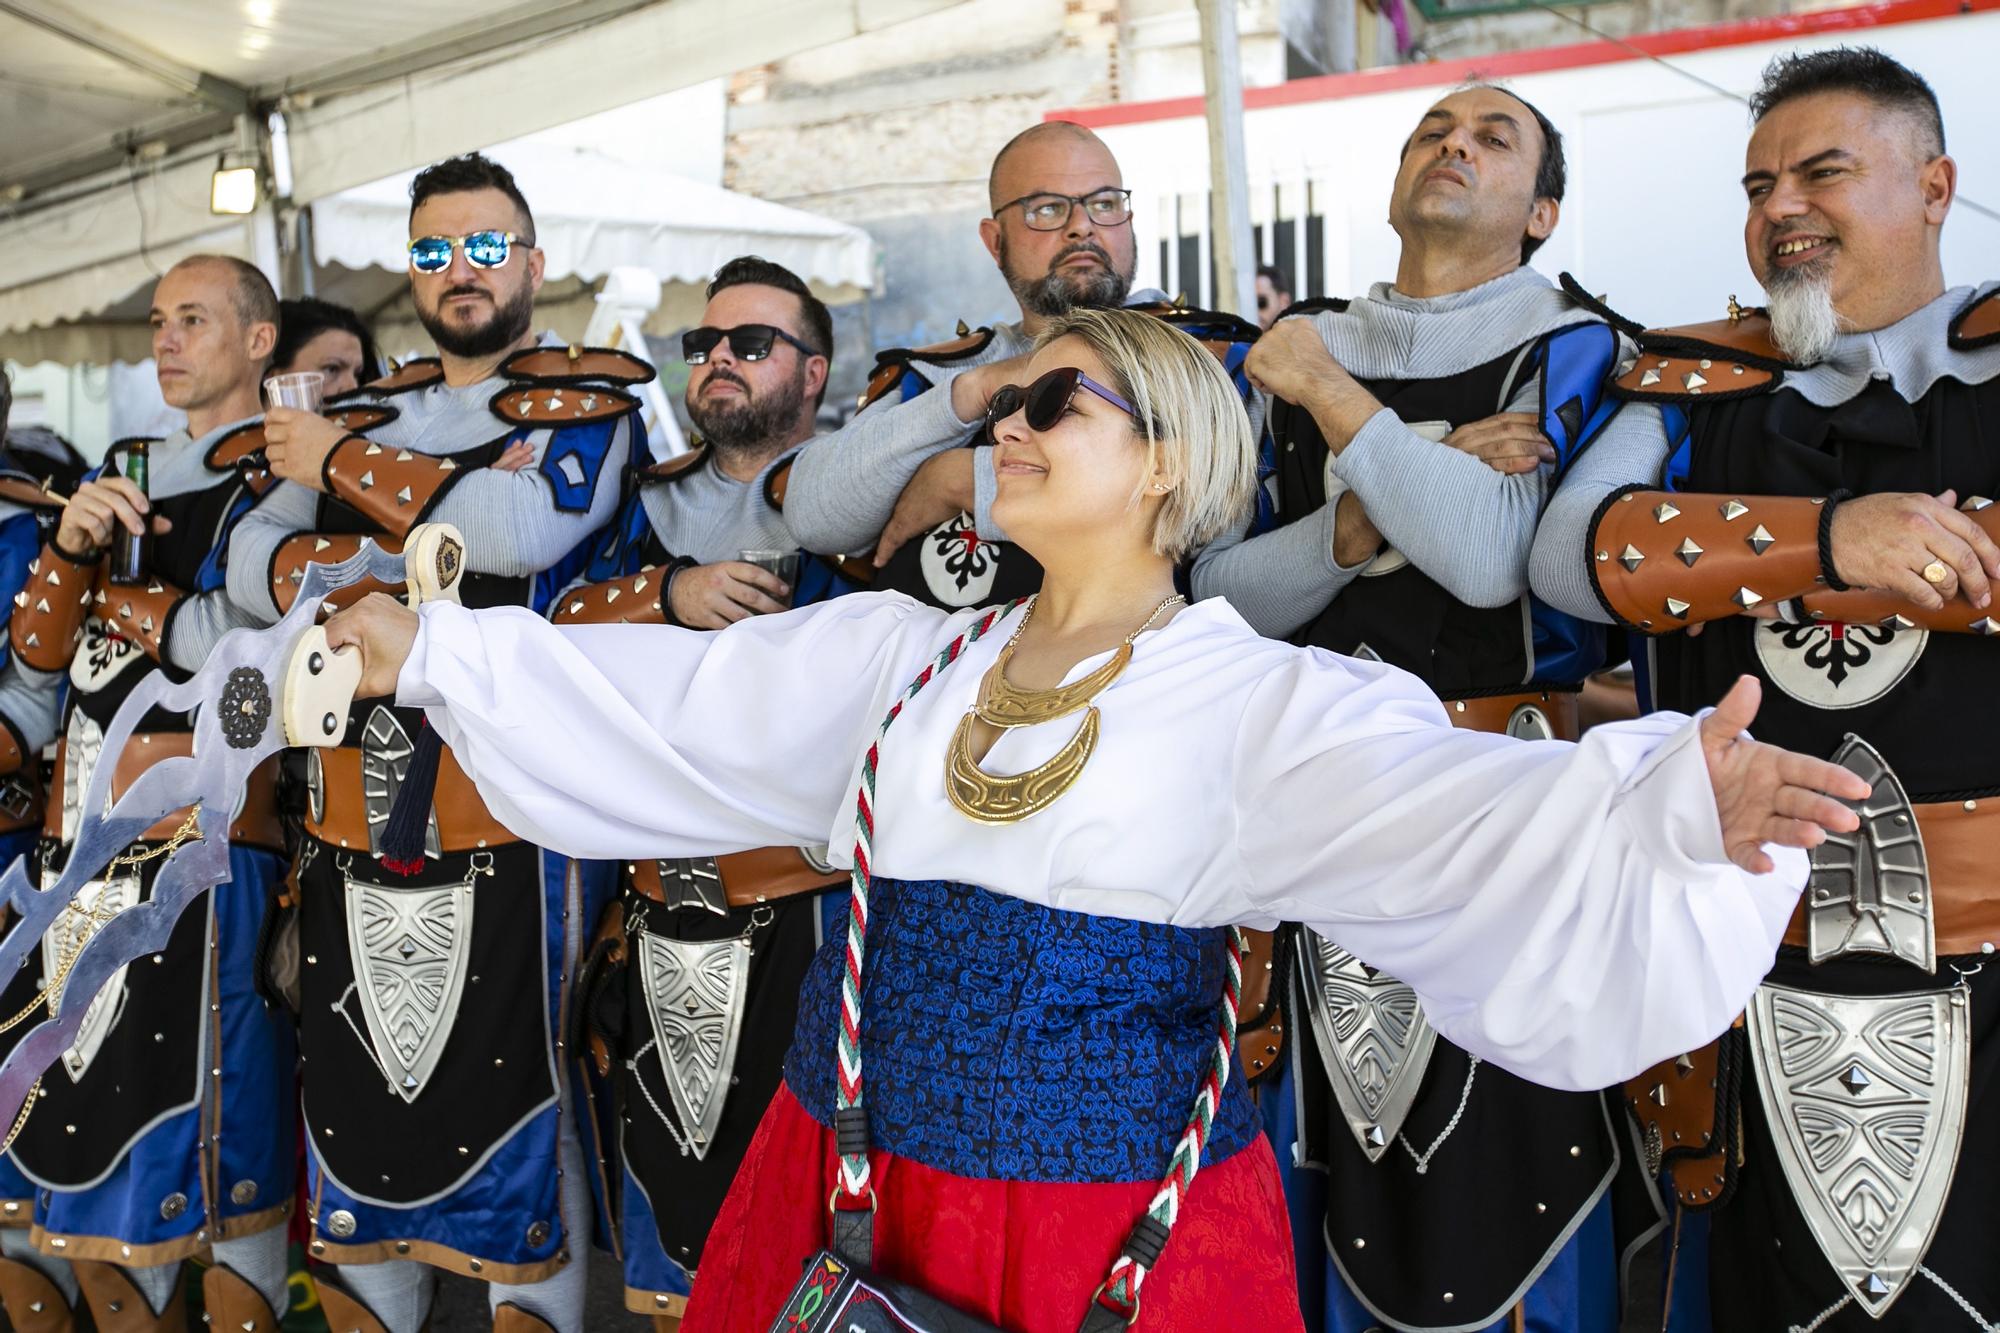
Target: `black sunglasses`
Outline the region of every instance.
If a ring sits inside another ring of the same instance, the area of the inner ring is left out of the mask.
[[[1139,414],[1127,400],[1109,388],[1093,380],[1076,367],[1060,367],[1049,371],[1024,388],[1009,384],[997,389],[989,401],[985,426],[989,439],[1000,424],[1018,412],[1024,413],[1026,423],[1033,431],[1046,432],[1059,422],[1075,393],[1080,389],[1087,390],[1136,419]]]
[[[783,330],[769,324],[746,324],[727,329],[704,326],[688,330],[682,336],[683,356],[688,365],[704,365],[710,354],[719,343],[727,339],[732,352],[738,359],[747,362],[759,361],[769,356],[777,339],[790,344],[805,356],[821,356],[825,354]]]

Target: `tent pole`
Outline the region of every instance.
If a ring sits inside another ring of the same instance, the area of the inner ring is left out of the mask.
[[[1198,0],[1201,27],[1210,172],[1212,254],[1216,279],[1215,306],[1226,311],[1254,317],[1254,251],[1249,216],[1243,122],[1243,91],[1235,0]]]

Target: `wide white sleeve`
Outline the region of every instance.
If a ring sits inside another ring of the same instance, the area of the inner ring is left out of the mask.
[[[1302,921],[1415,989],[1433,1026],[1458,1045],[1539,1084],[1577,1090],[1603,1087],[1712,1039],[1734,1021],[1769,968],[1807,873],[1804,853],[1772,847],[1775,872],[1753,877],[1727,861],[1695,720],[1669,713],[1594,729],[1578,744],[1524,741],[1450,728],[1439,704],[1412,676],[1314,651],[1263,682],[1250,700],[1239,755],[1239,839],[1256,907],[1284,919]]]
[[[898,594],[859,594],[780,615],[752,617],[717,633],[640,625],[554,626],[521,607],[473,611],[448,603],[426,604],[417,638],[398,681],[397,702],[423,708],[496,817],[518,836],[563,854],[592,859],[709,855],[772,845],[816,846],[847,828],[850,780],[888,705],[916,672],[947,617]]]

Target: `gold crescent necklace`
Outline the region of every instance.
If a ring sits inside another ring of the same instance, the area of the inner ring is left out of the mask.
[[[1169,607],[1186,599],[1177,593],[1163,599],[1102,666],[1076,682],[1045,690],[1026,690],[1009,683],[1006,673],[1017,643],[1032,616],[1036,602],[1032,599],[1015,631],[983,678],[974,705],[956,727],[948,750],[945,779],[947,797],[959,812],[980,823],[1005,824],[1022,820],[1055,802],[1076,782],[1092,754],[1099,734],[1100,713],[1090,702],[1120,676],[1132,660],[1134,641]],[[1004,777],[985,773],[972,756],[972,728],[975,718],[1003,731],[1055,721],[1081,711],[1086,715],[1076,734],[1051,759],[1025,772]]]

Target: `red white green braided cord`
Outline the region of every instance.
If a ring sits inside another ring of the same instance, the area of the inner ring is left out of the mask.
[[[1224,994],[1217,1025],[1216,1039],[1188,1123],[1172,1155],[1162,1185],[1148,1206],[1147,1214],[1169,1230],[1173,1226],[1200,1166],[1223,1090],[1235,1063],[1245,941],[1239,928],[1230,926]],[[1136,1312],[1140,1290],[1150,1270],[1127,1253],[1121,1253],[1111,1269],[1100,1298],[1122,1310]]]
[[[838,1046],[837,1108],[860,1108],[864,1102],[860,1019],[862,975],[868,919],[868,894],[874,820],[873,803],[881,739],[910,699],[1020,604],[1018,600],[984,614],[926,665],[888,710],[865,757],[857,796],[856,834],[851,875],[851,901],[841,1002],[841,1024]],[[869,1192],[870,1166],[866,1152],[840,1157],[840,1192],[858,1204]]]
[[[863,1081],[860,1012],[874,820],[873,803],[881,740],[911,698],[1022,603],[1016,601],[984,614],[926,665],[888,710],[864,759],[858,791],[845,968],[843,974],[837,1098],[838,1109],[863,1107]],[[1223,1091],[1235,1063],[1245,941],[1239,929],[1230,927],[1224,995],[1217,1023],[1216,1039],[1187,1124],[1170,1159],[1162,1185],[1147,1207],[1147,1216],[1171,1230],[1199,1169]],[[1148,1268],[1128,1253],[1119,1254],[1098,1297],[1120,1310],[1135,1311]],[[859,1206],[870,1192],[871,1169],[866,1152],[840,1156],[839,1192]]]

